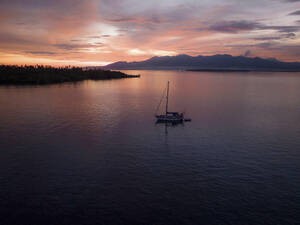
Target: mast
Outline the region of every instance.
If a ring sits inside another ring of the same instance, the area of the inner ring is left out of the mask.
[[[166,103],[166,116],[168,112],[168,104],[169,90],[169,82],[168,80],[167,90]]]

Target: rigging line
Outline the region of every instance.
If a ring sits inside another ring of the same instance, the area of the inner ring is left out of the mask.
[[[166,87],[163,92],[163,94],[157,107],[156,110],[155,114],[157,114],[158,111],[163,100],[165,96],[165,94],[167,87]]]

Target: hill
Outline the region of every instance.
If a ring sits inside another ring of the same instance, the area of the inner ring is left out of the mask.
[[[197,70],[230,71],[296,71],[300,71],[300,62],[285,62],[279,61],[275,59],[266,59],[257,57],[253,58],[241,56],[222,55],[204,56],[200,56],[178,55],[176,56],[162,56],[160,57],[156,56],[144,61],[136,62],[129,62],[121,61],[107,65],[102,69],[115,69],[119,70],[134,69],[170,69],[174,70],[178,69],[191,70]]]

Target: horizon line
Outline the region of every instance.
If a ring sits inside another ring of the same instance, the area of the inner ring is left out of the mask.
[[[105,62],[105,63],[100,61],[98,62],[88,62],[90,61],[85,62],[65,64],[64,63],[60,64],[59,62],[51,64],[52,63],[19,63],[21,64],[15,63],[1,63],[0,61],[0,66],[49,66],[58,68],[59,67],[79,67],[83,68],[88,67],[105,67],[112,64],[120,62],[132,63],[135,62],[141,62],[146,61],[153,58],[172,57],[184,56],[188,56],[193,58],[200,57],[204,57],[223,56],[240,57],[249,58],[253,58],[251,59],[257,58],[267,60],[275,60],[279,62],[286,63],[300,63],[300,61],[286,61],[278,60],[278,59],[274,57],[270,57],[266,58],[257,56],[236,55],[227,54],[227,53],[222,54],[202,55],[201,54],[193,56],[193,55],[186,54],[182,53],[184,54],[168,55],[155,55],[151,57],[137,61],[128,61],[120,60],[113,62]],[[99,63],[103,65],[95,65]]]

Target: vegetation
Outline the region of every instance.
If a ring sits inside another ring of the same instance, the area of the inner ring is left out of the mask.
[[[68,82],[74,82],[86,80],[100,80],[115,79],[126,78],[139,77],[139,75],[128,75],[124,73],[117,71],[113,71],[97,69],[86,69],[79,67],[69,67],[71,66],[57,68],[49,66],[43,66],[39,65],[35,66],[16,66],[0,65],[0,84],[48,84]]]

